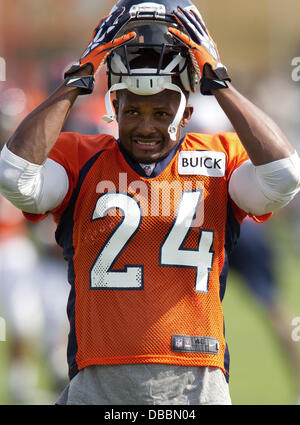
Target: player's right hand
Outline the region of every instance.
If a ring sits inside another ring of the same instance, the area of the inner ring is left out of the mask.
[[[93,32],[92,39],[77,63],[73,64],[71,68],[65,73],[65,77],[70,76],[79,69],[89,63],[93,68],[92,75],[95,76],[97,72],[105,61],[107,57],[113,49],[117,48],[129,42],[136,37],[136,32],[131,32],[115,39],[116,35],[120,30],[130,19],[130,13],[124,13],[125,7],[122,12],[118,10],[111,14],[101,20]]]

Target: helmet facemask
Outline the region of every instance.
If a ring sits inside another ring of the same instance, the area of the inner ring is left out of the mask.
[[[167,30],[169,26],[179,26],[172,15],[159,15],[150,10],[138,12],[138,5],[134,5],[135,11],[131,19],[118,35],[119,36],[130,31],[136,31],[137,37],[129,43],[113,51],[107,58],[108,78],[109,90],[105,97],[107,113],[103,118],[107,122],[112,122],[115,118],[111,101],[111,93],[122,89],[126,89],[138,95],[153,95],[167,89],[180,93],[181,98],[178,110],[175,117],[168,130],[171,139],[176,140],[177,129],[183,115],[186,105],[186,96],[184,92],[195,91],[195,87],[198,82],[197,77],[191,62],[187,48],[173,39]],[[139,65],[139,59],[147,58],[147,67]]]

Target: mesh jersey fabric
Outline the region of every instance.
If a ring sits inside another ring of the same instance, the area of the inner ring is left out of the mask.
[[[90,365],[103,365],[149,363],[161,363],[178,365],[219,367],[228,377],[227,348],[225,340],[222,301],[226,276],[224,272],[226,254],[225,250],[228,219],[234,220],[238,226],[247,215],[230,200],[228,194],[228,182],[233,171],[249,158],[235,132],[215,135],[189,133],[160,169],[149,177],[141,175],[123,153],[119,143],[109,135],[82,136],[74,133],[62,133],[49,157],[60,163],[67,171],[70,183],[69,192],[61,205],[52,212],[58,225],[56,235],[58,243],[63,247],[65,257],[69,264],[69,279],[71,289],[68,306],[68,314],[71,327],[68,348],[69,373],[71,378],[81,369]],[[227,160],[224,175],[216,177],[209,175],[182,175],[178,165],[180,152],[222,152]],[[45,216],[24,213],[29,220],[38,221]],[[189,221],[181,222],[190,207],[194,217]],[[210,340],[216,342],[216,352],[211,351],[207,345]],[[198,196],[198,202],[190,205],[182,201],[191,201],[191,196]],[[270,215],[253,218],[257,221],[265,221]]]

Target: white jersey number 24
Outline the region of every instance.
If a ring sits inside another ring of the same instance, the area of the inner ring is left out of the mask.
[[[111,209],[119,209],[122,213],[122,219],[107,241],[105,245],[99,253],[90,272],[90,284],[92,289],[143,289],[143,265],[128,265],[122,270],[113,270],[113,265],[128,243],[139,229],[142,221],[142,213],[139,203],[134,197],[124,193],[105,193],[98,199],[93,213],[92,220],[103,219]],[[214,254],[211,250],[213,242],[214,234],[211,230],[200,229],[199,241],[197,249],[184,249],[183,245],[194,222],[202,195],[202,190],[182,192],[181,198],[174,222],[160,249],[160,256],[161,266],[192,267],[196,268],[195,291],[200,292],[208,292],[209,272],[212,268]]]

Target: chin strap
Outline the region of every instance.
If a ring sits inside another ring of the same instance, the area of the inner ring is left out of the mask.
[[[186,98],[182,91],[179,87],[174,84],[170,83],[165,85],[165,88],[171,90],[178,92],[181,96],[179,107],[177,111],[176,115],[172,123],[169,125],[168,130],[171,140],[175,141],[178,128],[179,125],[184,113],[186,106]]]
[[[113,85],[108,91],[105,96],[105,102],[107,113],[102,119],[109,123],[116,119],[111,99],[111,93],[119,90],[126,89],[135,94],[144,96],[153,95],[167,89],[180,93],[181,97],[179,106],[175,117],[173,121],[169,126],[168,130],[171,140],[175,141],[178,127],[184,113],[186,105],[186,98],[179,86],[172,83],[172,77],[169,75],[134,75],[144,73],[155,74],[156,69],[144,68],[142,69],[136,69],[132,71],[132,75],[122,77],[122,82]]]
[[[105,96],[106,115],[105,114],[102,118],[105,122],[109,123],[113,122],[116,118],[113,107],[111,99],[111,93],[120,90],[124,89],[128,89],[127,85],[124,83],[119,83],[110,87]]]

